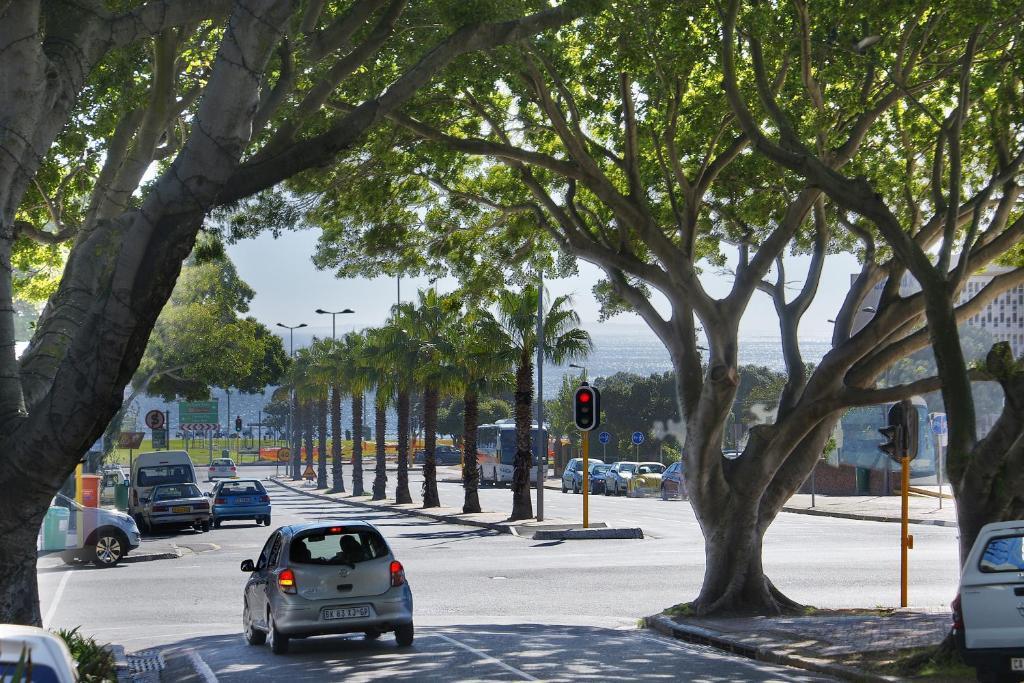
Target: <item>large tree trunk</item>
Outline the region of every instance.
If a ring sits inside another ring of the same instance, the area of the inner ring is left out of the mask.
[[[372,488],[372,500],[384,500],[386,496],[387,475],[386,470],[386,445],[385,441],[386,423],[386,407],[379,400],[375,402],[375,476]]]
[[[36,547],[37,535],[47,508],[46,504],[31,508],[11,509],[7,504],[0,504],[4,515],[13,515],[10,519],[0,522],[3,531],[0,538],[0,614],[5,623],[17,623],[41,626],[41,618],[38,595],[36,560],[37,556]]]
[[[360,391],[352,395],[352,432],[353,436],[352,455],[352,496],[364,496],[363,481],[363,462],[362,458],[363,438],[363,395]]]
[[[408,480],[410,419],[410,395],[408,391],[403,389],[398,392],[397,402],[398,446],[397,482],[395,498],[397,504],[412,503]]]
[[[291,468],[291,476],[293,481],[297,481],[301,479],[302,470],[301,465],[302,463],[301,454],[303,439],[302,439],[304,419],[303,414],[303,408],[301,403],[293,392],[292,405],[292,418],[290,426]]]
[[[465,498],[464,499],[463,513],[480,513],[481,509],[478,492],[480,469],[477,454],[478,396],[474,390],[467,389],[464,394],[464,417],[462,446],[463,452],[463,477]]]
[[[317,414],[319,441],[317,465],[317,489],[324,489],[328,487],[327,481],[328,441],[328,401],[322,398],[317,401]]]
[[[531,408],[533,393],[533,366],[529,355],[524,354],[516,370],[515,412],[516,436],[516,450],[512,485],[513,499],[513,507],[510,520],[520,520],[533,518],[532,503],[530,492],[530,470],[532,466],[531,435]]]
[[[423,470],[424,481],[423,486],[423,508],[440,507],[436,475],[436,440],[439,394],[437,388],[429,387],[424,390],[423,400],[425,455]]]
[[[342,440],[343,436],[341,424],[341,392],[338,384],[331,387],[331,426],[332,440],[331,445],[332,467],[332,492],[345,492],[342,464]]]
[[[303,436],[305,452],[305,467],[302,474],[305,475],[305,471],[313,467],[314,443],[314,426],[316,421],[316,417],[315,413],[316,409],[314,401],[305,401],[302,413],[303,415]]]

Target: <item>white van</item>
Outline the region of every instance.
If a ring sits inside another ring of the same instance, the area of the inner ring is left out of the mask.
[[[163,484],[198,483],[195,467],[186,451],[158,451],[138,454],[134,460],[130,477],[129,514],[138,521],[141,515],[143,505],[147,502],[153,487]]]
[[[959,594],[953,604],[954,636],[966,662],[976,667],[979,681],[1024,680],[1024,520],[986,524],[980,531],[963,567]]]

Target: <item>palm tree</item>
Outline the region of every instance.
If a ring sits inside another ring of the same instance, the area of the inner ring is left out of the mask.
[[[463,454],[464,513],[481,513],[478,491],[480,468],[477,455],[478,406],[480,393],[511,387],[512,383],[510,368],[514,365],[515,357],[507,347],[494,348],[494,340],[501,338],[502,332],[493,316],[487,311],[478,307],[470,307],[459,322],[449,326],[438,345],[450,371],[448,385],[461,391],[463,395],[464,411],[462,446]]]
[[[341,445],[342,439],[341,416],[341,407],[342,387],[348,363],[340,344],[332,339],[315,340],[311,348],[313,356],[313,365],[310,369],[311,380],[319,390],[320,409],[321,445],[320,451],[321,459],[318,470],[318,485],[325,482],[319,481],[321,476],[326,478],[326,459],[325,436],[328,413],[325,398],[329,395],[332,477],[331,492],[344,492]]]
[[[360,365],[367,383],[375,388],[375,475],[372,487],[372,500],[382,500],[386,498],[386,487],[387,483],[385,439],[386,427],[386,411],[393,392],[393,387],[390,383],[391,376],[389,368],[382,358],[384,341],[381,328],[375,328],[367,331]]]
[[[533,517],[529,480],[532,463],[531,442],[531,406],[534,389],[533,362],[537,352],[537,324],[538,288],[531,284],[520,291],[503,290],[497,297],[497,318],[503,331],[505,346],[515,353],[515,392],[516,454],[514,462],[512,520],[527,519]],[[579,328],[579,315],[570,307],[571,297],[561,296],[553,300],[544,315],[541,345],[544,358],[558,364],[583,358],[594,348],[589,334]]]
[[[311,371],[316,362],[312,348],[304,348],[296,352],[296,367],[298,371],[295,388],[299,408],[297,420],[300,424],[306,453],[306,467],[311,468],[313,464],[314,430],[318,420],[317,410],[322,389],[315,382]],[[326,488],[326,482],[320,482],[318,477],[318,486],[323,483]],[[326,479],[326,471],[323,478]]]
[[[307,428],[310,408],[307,397],[308,389],[308,372],[310,367],[311,359],[308,349],[300,349],[296,353],[288,373],[287,380],[292,397],[292,404],[293,422],[290,426],[292,455],[291,460],[293,480],[298,480],[302,478],[302,469],[301,452],[303,444],[303,436],[307,437],[307,464],[311,462],[311,435]]]
[[[410,347],[416,347],[417,360],[413,366],[415,380],[423,389],[423,419],[425,456],[423,470],[423,508],[440,507],[436,476],[436,443],[438,412],[441,392],[450,390],[456,383],[457,373],[441,352],[438,346],[443,334],[458,322],[460,317],[461,300],[453,295],[441,296],[432,288],[418,293],[418,306],[407,302],[397,306],[396,317],[411,335]]]
[[[366,338],[364,334],[352,332],[343,336],[339,343],[339,352],[344,360],[342,374],[342,384],[351,394],[352,432],[352,496],[364,496],[363,467],[362,457],[364,422],[363,408],[365,392],[374,385],[373,373],[367,365],[365,357]]]

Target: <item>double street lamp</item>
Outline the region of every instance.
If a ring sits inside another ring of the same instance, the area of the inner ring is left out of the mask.
[[[332,317],[332,339],[336,339],[336,316],[342,314],[352,314],[356,312],[351,309],[347,308],[340,311],[329,311],[319,308],[314,311],[318,314],[331,315]]]

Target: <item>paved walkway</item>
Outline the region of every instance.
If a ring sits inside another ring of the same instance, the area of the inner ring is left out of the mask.
[[[809,670],[852,680],[894,680],[871,671],[895,658],[899,650],[936,646],[944,639],[951,625],[950,612],[940,610],[898,609],[894,610],[836,610],[820,611],[808,616],[713,618],[655,616],[647,620],[648,627],[687,642],[703,643],[760,660],[804,668]]]
[[[901,515],[901,496],[830,496],[818,495],[814,497],[814,507],[811,506],[812,496],[808,494],[797,494],[788,501],[784,509],[789,512],[881,521],[899,522]],[[911,495],[908,500],[909,506],[909,516],[912,523],[956,527],[956,509],[953,500],[942,500],[940,509],[940,498],[927,496]]]

